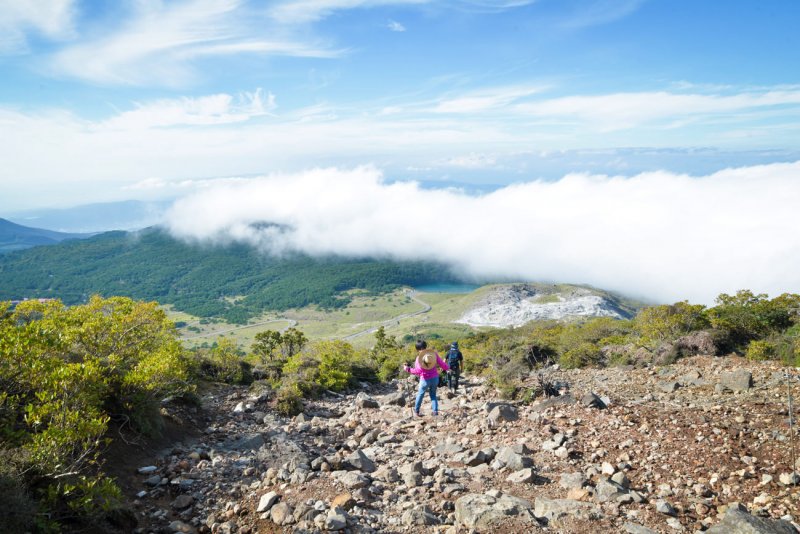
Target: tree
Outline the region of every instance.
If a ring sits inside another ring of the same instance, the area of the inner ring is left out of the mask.
[[[308,341],[303,332],[293,327],[290,327],[284,332],[280,338],[281,351],[284,358],[290,358],[302,350]]]
[[[253,353],[260,357],[261,361],[265,364],[274,359],[276,349],[281,345],[282,339],[280,332],[270,330],[257,333],[255,336],[255,341],[251,346]]]
[[[697,330],[708,328],[710,323],[705,313],[705,305],[691,305],[686,300],[670,305],[662,305],[646,307],[640,311],[634,320],[634,329],[639,335],[643,345],[654,348],[664,342],[673,340]]]

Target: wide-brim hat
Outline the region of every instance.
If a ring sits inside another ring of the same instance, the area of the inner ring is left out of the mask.
[[[419,351],[417,360],[420,367],[426,370],[433,369],[436,365],[436,352],[432,349],[424,349],[426,350]]]

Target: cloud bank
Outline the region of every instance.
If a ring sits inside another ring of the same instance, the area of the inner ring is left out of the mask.
[[[427,190],[412,182],[387,183],[375,167],[315,169],[296,174],[224,182],[177,201],[168,214],[166,226],[178,238],[212,242],[244,241],[271,254],[298,251],[314,255],[328,254],[438,260],[452,264],[459,273],[474,277],[585,283],[663,302],[682,300],[711,304],[718,294],[746,288],[771,294],[800,291],[800,239],[797,210],[800,200],[800,162],[729,169],[699,177],[661,172],[644,173],[631,177],[572,174],[554,182],[536,181],[508,186],[476,197],[455,189]]]

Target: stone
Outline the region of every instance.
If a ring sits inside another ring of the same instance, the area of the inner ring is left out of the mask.
[[[463,463],[468,466],[476,466],[487,462],[487,458],[486,454],[482,451],[477,451],[475,452],[471,452],[466,454],[463,459]]]
[[[233,413],[237,414],[246,412],[245,411],[245,407],[243,402],[239,402],[233,409]]]
[[[423,506],[423,507],[411,509],[404,512],[401,518],[401,522],[403,525],[411,527],[416,526],[421,526],[438,525],[440,522],[439,518],[435,515],[432,512],[427,506]]]
[[[800,476],[795,472],[788,472],[786,473],[781,473],[779,476],[779,480],[781,484],[787,486],[800,484]]]
[[[375,465],[360,448],[345,458],[345,463],[355,469],[367,473],[373,473],[376,469]]]
[[[549,409],[547,408],[561,407],[567,405],[571,405],[577,402],[573,396],[569,394],[552,397],[534,403],[530,408],[534,412],[539,412]]]
[[[172,532],[185,533],[194,533],[198,531],[192,526],[188,524],[178,520],[172,521],[169,525],[169,527]]]
[[[347,525],[347,517],[346,513],[342,508],[336,507],[332,507],[328,512],[324,522],[324,528],[329,531],[340,530],[344,529]]]
[[[599,396],[592,392],[588,392],[582,396],[580,402],[583,406],[600,409],[606,409],[606,404]]]
[[[402,407],[406,406],[407,402],[407,398],[405,394],[401,392],[396,393],[387,395],[383,400],[384,404],[390,405],[394,405]]]
[[[376,409],[380,406],[378,402],[363,392],[359,392],[356,397],[355,402],[356,406],[360,408],[372,409]]]
[[[158,468],[155,466],[150,465],[152,466],[147,466],[138,468],[137,471],[140,474],[150,474],[155,472]]]
[[[194,496],[184,494],[179,496],[171,503],[171,507],[176,510],[183,510],[191,506],[194,502]]]
[[[726,512],[721,522],[706,531],[707,534],[797,534],[798,531],[788,521],[771,519],[756,517],[737,507],[729,507]]]
[[[627,489],[630,485],[630,481],[624,473],[620,471],[616,473],[612,476],[610,480],[618,485],[623,488]]]
[[[331,507],[338,507],[343,509],[347,511],[351,510],[356,504],[356,502],[351,493],[346,492],[338,495],[332,499],[331,503]]]
[[[434,447],[434,451],[437,455],[446,456],[451,456],[459,453],[464,450],[462,446],[458,444],[454,443],[443,442]]]
[[[159,475],[153,475],[145,480],[144,482],[146,485],[154,487],[159,485],[162,481],[162,477]]]
[[[660,383],[658,387],[662,391],[667,393],[671,393],[675,391],[681,387],[680,383],[676,381],[670,381],[668,382],[664,382]]]
[[[658,500],[655,504],[656,511],[662,514],[673,516],[677,515],[675,508],[668,502],[664,500]]]
[[[293,511],[291,507],[284,501],[273,506],[270,510],[270,517],[273,522],[278,525],[287,525],[294,522]]]
[[[271,490],[269,493],[262,495],[259,501],[256,511],[259,513],[267,511],[277,502],[279,497],[277,493]]]
[[[506,478],[507,482],[518,483],[532,483],[536,478],[532,468],[526,468],[521,470],[520,470],[513,473]]]
[[[370,479],[366,476],[362,474],[358,473],[354,471],[351,471],[344,474],[340,479],[343,485],[350,489],[356,489],[366,487],[370,485]]]
[[[562,517],[569,516],[584,520],[590,520],[595,519],[601,516],[601,512],[598,506],[592,503],[567,499],[551,499],[543,497],[537,497],[535,501],[533,512],[536,518],[551,521],[556,520]]]
[[[531,505],[529,501],[508,495],[501,495],[497,497],[485,494],[466,494],[455,501],[455,524],[470,529],[486,529],[492,524],[506,517],[521,515],[531,511]]]
[[[603,480],[598,483],[595,488],[595,498],[598,502],[603,503],[615,500],[621,495],[627,493],[623,487],[609,480]]]
[[[487,418],[490,423],[496,425],[502,422],[508,422],[515,421],[519,419],[517,408],[508,404],[499,404],[490,411]]]
[[[422,485],[423,480],[423,476],[419,473],[415,472],[410,472],[402,475],[402,480],[405,485],[410,488],[416,487]]]
[[[513,447],[502,447],[497,453],[494,460],[500,462],[513,471],[518,471],[533,466],[533,462],[531,458],[520,454],[514,451]]]
[[[727,389],[735,392],[746,391],[752,387],[752,373],[744,369],[738,369],[734,371],[721,373],[720,378],[720,384]]]

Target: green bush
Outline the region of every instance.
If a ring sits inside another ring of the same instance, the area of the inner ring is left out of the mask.
[[[568,350],[561,355],[559,362],[562,367],[567,369],[580,368],[593,365],[597,365],[602,360],[602,354],[599,348],[594,343],[584,342],[577,346]]]
[[[287,383],[280,387],[277,393],[275,401],[275,410],[280,414],[286,416],[293,416],[303,412],[303,400],[302,402],[303,393],[296,383]]]
[[[748,344],[745,354],[747,359],[756,361],[771,360],[775,358],[777,354],[776,345],[774,342],[766,340],[753,340]]]
[[[190,394],[194,387],[189,383],[189,365],[173,325],[155,303],[144,303],[118,297],[106,299],[92,297],[87,304],[68,308],[58,301],[43,302],[27,301],[12,309],[8,303],[0,303],[0,448],[26,459],[26,480],[35,482],[43,497],[42,505],[55,520],[69,516],[92,520],[103,514],[118,502],[118,491],[111,481],[102,476],[98,452],[106,442],[109,425],[131,421],[138,431],[156,429],[161,416],[154,408],[162,397]]]

